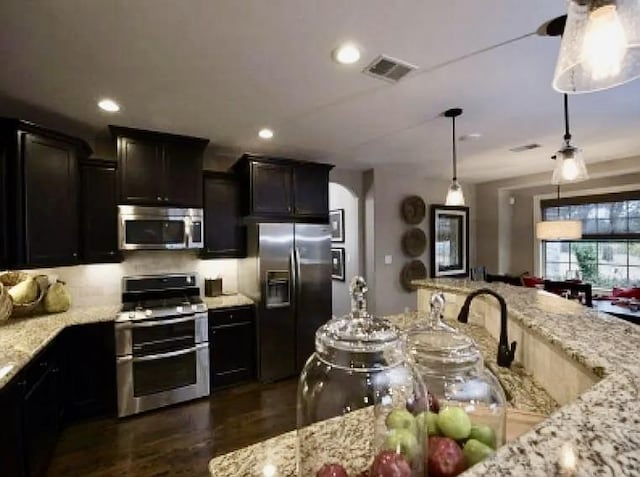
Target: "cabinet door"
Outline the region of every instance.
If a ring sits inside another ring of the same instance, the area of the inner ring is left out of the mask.
[[[328,215],[328,200],[329,172],[328,168],[319,166],[307,165],[302,166],[296,166],[293,170],[294,198],[294,213],[299,216],[319,216],[323,217]]]
[[[7,167],[7,146],[2,143],[2,139],[0,136],[0,268],[5,268],[8,264],[9,260],[8,245],[8,218],[7,214],[8,198]]]
[[[165,202],[169,205],[185,207],[201,208],[203,200],[202,193],[202,148],[198,145],[175,143],[168,143],[163,147],[165,167]]]
[[[32,477],[45,475],[49,460],[55,447],[60,429],[59,416],[59,395],[58,372],[53,364],[49,363],[49,367],[39,380],[27,391],[23,403],[23,427],[25,460],[28,476]]]
[[[114,323],[95,323],[67,328],[62,335],[62,347],[65,351],[63,364],[64,376],[64,404],[66,418],[71,420],[115,413],[116,405],[116,377]]]
[[[0,422],[2,422],[2,429],[0,432],[0,475],[5,476],[20,477],[24,476],[22,446],[22,394],[24,386],[17,380],[13,380],[5,385],[0,391]]]
[[[163,204],[167,202],[164,186],[165,173],[161,147],[153,142],[123,137],[119,137],[117,146],[118,152],[121,195],[122,204],[156,205]]]
[[[78,159],[75,147],[63,142],[30,133],[23,133],[22,138],[24,173],[24,192],[26,251],[26,263],[32,266],[44,266],[73,264],[78,262],[78,255],[77,166]]]
[[[255,348],[254,329],[253,321],[243,321],[210,328],[211,387],[214,389],[250,380],[254,377]]]
[[[100,163],[93,164],[83,163],[81,167],[81,229],[82,257],[85,262],[94,263],[120,261],[120,255],[118,250],[117,219],[117,187],[116,164]]]
[[[204,176],[204,216],[205,238],[203,257],[218,258],[224,257],[233,258],[245,256],[245,228],[242,224],[241,215],[241,195],[239,182],[233,179],[214,176]]]
[[[251,162],[252,211],[253,215],[278,216],[287,216],[291,214],[292,210],[291,177],[291,166],[276,164],[267,164],[259,162]]]

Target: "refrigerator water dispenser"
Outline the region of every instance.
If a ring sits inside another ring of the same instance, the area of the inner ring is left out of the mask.
[[[266,271],[266,308],[272,308],[285,307],[290,305],[290,276],[289,271]]]

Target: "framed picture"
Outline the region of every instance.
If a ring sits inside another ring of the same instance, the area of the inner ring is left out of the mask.
[[[331,248],[331,261],[332,279],[340,281],[345,281],[345,248]]]
[[[331,241],[335,243],[345,243],[344,216],[344,209],[336,209],[329,212],[329,222],[331,229]]]
[[[432,205],[430,230],[431,234],[431,277],[469,277],[469,207]]]

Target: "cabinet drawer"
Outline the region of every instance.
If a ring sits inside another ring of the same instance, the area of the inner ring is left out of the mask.
[[[249,322],[253,321],[253,308],[249,306],[245,307],[229,308],[209,311],[209,326],[213,327],[238,323],[243,322]]]

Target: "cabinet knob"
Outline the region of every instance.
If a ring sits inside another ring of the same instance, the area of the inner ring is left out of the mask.
[[[160,196],[157,196],[157,201],[161,201],[164,199]]]
[[[170,198],[166,197],[165,196],[164,201],[168,202],[170,200],[168,199]]]
[[[116,252],[114,251],[110,251],[109,254],[110,255],[112,256],[116,254]]]
[[[71,255],[75,258],[77,258],[78,254],[79,253],[75,252]]]

